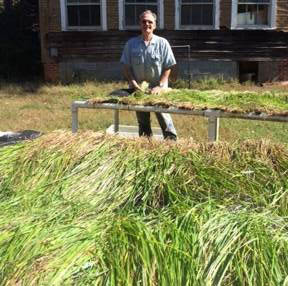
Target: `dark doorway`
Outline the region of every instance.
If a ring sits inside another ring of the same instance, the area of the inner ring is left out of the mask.
[[[258,80],[258,69],[259,67],[258,62],[254,61],[240,61],[239,63],[238,61],[239,73],[239,82],[242,83],[247,81],[251,81],[256,83]]]

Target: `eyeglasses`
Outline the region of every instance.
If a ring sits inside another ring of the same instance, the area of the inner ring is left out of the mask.
[[[142,24],[147,24],[145,23],[152,24],[153,24],[153,21],[146,20],[142,20]]]

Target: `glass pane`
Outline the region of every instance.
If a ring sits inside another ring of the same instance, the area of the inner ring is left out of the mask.
[[[78,26],[78,10],[77,6],[69,6],[67,7],[68,15],[68,26]]]
[[[140,14],[146,10],[150,10],[156,14],[157,16],[157,5],[152,5],[146,4],[140,5],[142,4],[133,4],[135,5],[129,4],[131,5],[125,5],[125,24],[128,26],[138,26],[139,24],[139,18]]]
[[[182,5],[181,8],[181,25],[189,25],[190,23],[190,16],[192,11],[190,11],[192,7],[190,6]]]
[[[90,21],[90,25],[95,26],[101,26],[101,12],[100,5],[91,5],[90,8],[90,13],[91,17]]]
[[[256,20],[256,24],[263,25],[268,25],[268,11],[269,9],[267,5],[258,5],[258,10]]]
[[[267,5],[246,4],[245,4],[243,5],[238,5],[238,9],[237,22],[240,25],[268,25],[268,14],[269,6]]]
[[[83,5],[79,6],[68,6],[68,26],[99,26],[101,25],[100,10],[100,6],[98,5]]]
[[[135,5],[126,5],[125,10],[125,21],[126,25],[131,26],[139,24],[137,23],[140,21],[138,21],[136,16]],[[136,22],[137,24],[135,24]]]
[[[90,12],[89,6],[78,6],[80,18],[80,26],[89,26],[91,17]]]
[[[182,5],[181,8],[181,25],[213,25],[213,5],[198,5],[194,4],[196,5]]]
[[[243,25],[254,25],[256,24],[256,20],[257,6],[253,4],[251,5],[247,5],[247,4],[245,5],[239,5],[238,8],[238,14],[237,18],[238,20],[238,24]]]
[[[238,5],[237,24],[238,23],[240,25],[245,25],[247,21],[246,22],[246,17],[248,17],[247,9],[247,5]]]
[[[202,23],[200,24],[205,25],[211,25],[212,27],[213,23],[213,6],[211,5],[202,5]]]

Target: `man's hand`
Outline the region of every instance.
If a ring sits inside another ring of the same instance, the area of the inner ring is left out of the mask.
[[[136,90],[143,91],[137,82],[132,75],[131,69],[129,65],[125,64],[124,63],[123,69],[123,73],[124,77],[128,80],[129,86],[129,88],[132,88]]]
[[[136,81],[137,80],[131,80],[130,82],[129,80],[129,85],[130,87],[135,89],[136,90],[143,91],[139,85]]]
[[[158,95],[162,93],[164,93],[162,92],[166,89],[165,88],[158,86],[157,86],[153,88],[152,87],[151,94]]]
[[[167,87],[155,86],[157,87],[155,87],[151,90],[151,94],[158,95],[168,92],[172,90],[171,88]]]

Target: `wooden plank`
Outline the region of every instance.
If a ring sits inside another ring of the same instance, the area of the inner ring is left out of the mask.
[[[242,58],[252,58],[273,59],[287,58],[288,52],[288,33],[275,31],[214,31],[157,31],[160,35],[164,36],[170,41],[171,45],[190,45],[191,49],[191,57],[200,59],[205,57],[209,59],[214,58],[223,59],[238,60]],[[59,49],[59,58],[64,57],[75,57],[79,56],[109,59],[119,59],[126,41],[133,36],[140,33],[136,31],[118,31],[98,32],[95,31],[91,32],[68,32],[48,33],[46,38],[48,47],[54,47]],[[177,58],[187,58],[187,49],[173,49]]]

